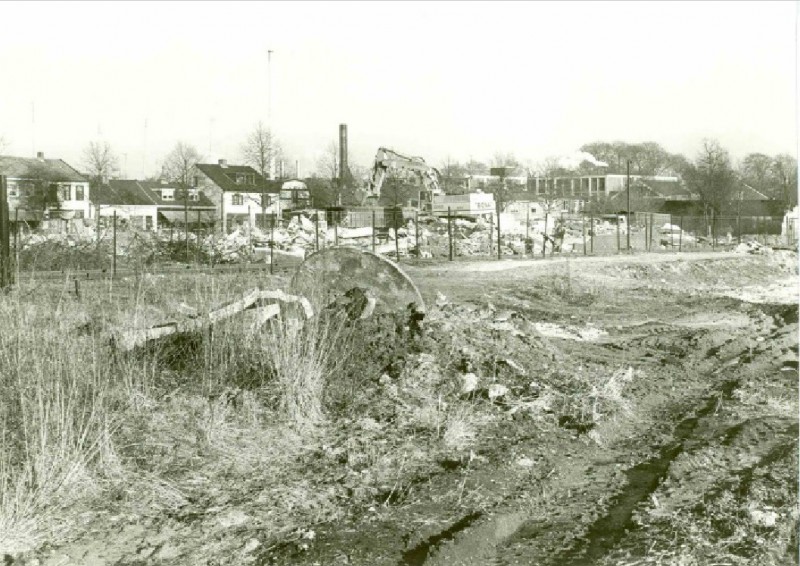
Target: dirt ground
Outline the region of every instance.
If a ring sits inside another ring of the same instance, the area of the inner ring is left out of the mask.
[[[498,261],[410,266],[406,269],[430,307],[424,330],[433,343],[444,344],[464,375],[475,374],[481,386],[469,393],[475,424],[463,443],[452,441],[436,460],[335,519],[313,522],[278,541],[261,536],[270,518],[263,515],[264,502],[245,490],[214,499],[222,505],[193,504],[191,509],[145,520],[121,516],[89,526],[79,538],[29,555],[19,563],[47,566],[176,564],[417,565],[495,565],[798,564],[798,282],[796,253],[778,252],[749,255],[722,253],[519,261]],[[387,396],[403,390],[400,378],[380,377]],[[315,480],[314,451],[307,461],[310,489],[326,489]],[[365,434],[365,442],[386,442],[381,433]],[[369,425],[379,431],[379,417]]]

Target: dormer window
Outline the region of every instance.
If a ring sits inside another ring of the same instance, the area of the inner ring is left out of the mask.
[[[193,201],[199,201],[199,192],[196,190],[190,190],[188,194],[188,200]]]
[[[163,188],[165,189],[161,189],[161,194],[162,200],[169,201],[174,201],[175,199],[175,192],[174,188]]]
[[[236,173],[235,180],[236,184],[243,185],[255,185],[255,175],[251,173]]]

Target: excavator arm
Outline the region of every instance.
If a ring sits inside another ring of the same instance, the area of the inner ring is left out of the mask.
[[[381,193],[381,189],[389,170],[401,170],[412,171],[419,174],[427,191],[432,194],[442,194],[439,182],[439,174],[436,169],[426,164],[422,157],[408,157],[386,148],[379,148],[373,166],[369,182],[367,198],[378,199]]]

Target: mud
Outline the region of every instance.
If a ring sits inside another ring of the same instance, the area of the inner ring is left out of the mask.
[[[475,445],[460,454],[441,454],[397,491],[378,491],[373,506],[356,509],[334,522],[314,524],[312,539],[294,534],[284,542],[261,546],[245,561],[233,556],[209,556],[205,564],[247,564],[404,566],[544,564],[548,565],[685,564],[736,563],[726,552],[753,563],[790,564],[797,547],[796,479],[797,475],[797,305],[768,301],[762,292],[757,302],[742,301],[736,284],[769,286],[776,273],[766,259],[705,256],[673,262],[662,256],[650,263],[634,258],[570,263],[569,274],[559,274],[560,263],[501,264],[472,271],[464,265],[409,270],[430,308],[441,293],[465,312],[497,313],[479,323],[497,325],[487,350],[495,350],[495,363],[476,369],[501,380],[498,360],[511,359],[524,370],[511,381],[507,398],[497,402],[475,397],[491,418],[481,424]],[[607,394],[615,403],[598,409],[580,398],[602,390],[601,378],[625,370],[631,379]],[[114,565],[201,564],[188,550],[170,562],[130,555]],[[510,328],[528,329],[517,350],[509,350],[500,336]],[[240,547],[262,527],[242,527]],[[548,394],[547,379],[559,383],[568,394]],[[593,383],[593,388],[571,392],[570,384]],[[765,547],[778,558],[766,561]],[[728,277],[724,290],[719,288],[721,275]]]

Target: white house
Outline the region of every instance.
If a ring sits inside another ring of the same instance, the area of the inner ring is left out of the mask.
[[[12,156],[0,156],[0,175],[5,175],[7,179],[8,198],[11,215],[31,221],[47,220],[51,224],[55,222],[79,220],[92,218],[92,208],[90,204],[90,184],[86,178],[61,159],[45,159],[43,152],[38,152],[36,158],[28,158]]]

